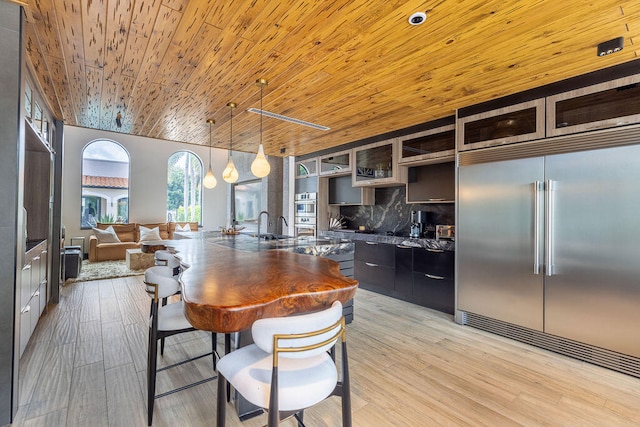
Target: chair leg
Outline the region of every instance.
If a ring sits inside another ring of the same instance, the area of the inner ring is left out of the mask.
[[[165,340],[163,337],[161,340],[160,349],[160,353],[162,357],[164,354]],[[168,299],[166,297],[162,299],[162,306],[166,306],[167,302]]]
[[[342,394],[341,398],[342,406],[342,413],[343,427],[352,427],[351,406],[350,383],[350,378],[348,366],[348,359],[346,342],[342,341],[342,353],[341,357],[342,365]]]
[[[230,353],[231,351],[231,334],[227,333],[226,335],[225,333],[225,355]],[[226,382],[226,401],[230,403],[231,393],[231,389],[230,383]]]
[[[280,417],[278,407],[279,409],[278,394],[278,367],[273,365],[272,370],[269,404],[268,423],[268,427],[275,427],[279,425],[279,419]]]
[[[217,394],[217,402],[216,425],[218,427],[225,427],[226,409],[226,400],[225,396],[226,386],[227,381],[219,372],[217,380],[218,381]]]
[[[213,367],[214,375],[216,370],[217,364],[217,336],[215,332],[211,332],[212,349],[212,353]]]
[[[148,416],[148,426],[151,426],[153,417],[156,381],[157,359],[157,337],[155,331],[150,328],[149,338],[147,380],[147,394]]]

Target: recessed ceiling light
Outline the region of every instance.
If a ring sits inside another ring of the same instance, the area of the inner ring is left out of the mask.
[[[408,19],[409,24],[414,26],[419,25],[425,22],[426,18],[426,13],[422,12],[414,12]]]

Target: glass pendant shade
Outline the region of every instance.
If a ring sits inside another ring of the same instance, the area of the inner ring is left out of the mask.
[[[239,176],[239,174],[236,168],[235,167],[233,160],[231,156],[229,156],[229,160],[227,165],[225,169],[223,170],[222,175],[224,181],[228,183],[234,183],[238,180]]]
[[[266,177],[270,172],[270,165],[266,158],[264,154],[263,146],[264,145],[260,144],[256,157],[252,163],[251,170],[254,175],[259,178]]]
[[[234,164],[232,157],[232,148],[233,126],[233,109],[237,106],[234,102],[230,102],[226,105],[230,108],[230,139],[228,157],[228,162],[226,167],[223,171],[222,175],[225,182],[230,183],[234,183],[239,179],[239,174]]]
[[[256,81],[256,85],[260,86],[260,141],[258,151],[256,156],[254,160],[251,165],[251,170],[254,175],[259,178],[266,177],[270,172],[270,166],[265,156],[262,142],[263,134],[263,105],[262,107],[263,99],[263,89],[268,83],[266,79],[262,78]]]
[[[213,189],[217,184],[217,180],[214,175],[212,171],[211,165],[209,165],[209,169],[204,178],[203,181],[204,186],[208,189]]]
[[[203,179],[203,185],[208,189],[213,189],[217,184],[217,180],[214,175],[212,171],[211,164],[211,133],[212,125],[216,122],[212,119],[207,119],[207,123],[209,124],[209,166],[208,171]]]

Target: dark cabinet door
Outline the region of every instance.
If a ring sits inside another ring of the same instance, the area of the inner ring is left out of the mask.
[[[454,283],[453,279],[443,278],[445,277],[431,275],[426,273],[414,272],[413,277],[414,284],[413,291],[413,298],[416,303],[436,310],[451,314],[454,314]]]
[[[379,265],[375,263],[360,261],[355,261],[354,268],[354,273],[355,279],[359,281],[359,286],[366,289],[375,290],[381,290],[389,292],[394,290],[394,276],[395,270],[392,268]]]
[[[375,264],[386,267],[394,268],[395,258],[394,245],[382,243],[363,241],[356,241],[355,250],[355,260]]]
[[[399,294],[405,297],[412,297],[413,281],[412,269],[413,267],[413,248],[408,246],[396,245],[395,248],[395,291]]]
[[[423,203],[447,201],[451,202],[455,200],[455,162],[442,163],[415,167],[409,167],[408,174],[407,197],[408,202],[419,202]]]
[[[454,271],[454,262],[455,252],[436,249],[421,249],[416,248],[414,251],[414,257],[413,270],[417,272],[430,274],[430,275],[443,277],[449,279],[453,279]]]

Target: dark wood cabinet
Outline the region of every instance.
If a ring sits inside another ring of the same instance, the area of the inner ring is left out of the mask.
[[[394,268],[395,264],[395,258],[394,245],[389,244],[358,240],[355,243],[355,260],[375,264],[384,267]]]
[[[414,284],[413,295],[414,303],[450,314],[454,314],[454,283],[452,279],[438,278],[434,278],[426,273],[413,272],[413,278]]]
[[[435,249],[427,249],[398,245],[361,241],[355,241],[354,276],[359,282],[359,287],[411,302],[450,314],[454,313],[454,252]]]
[[[454,260],[455,252],[438,249],[430,249],[414,248],[414,255],[413,270],[418,272],[427,273],[437,276],[442,276],[448,278],[453,278],[454,270]]]
[[[413,291],[413,278],[412,274],[413,262],[413,248],[409,246],[397,245],[395,247],[395,291],[399,294],[406,297],[411,298]]]
[[[455,166],[454,162],[441,163],[414,167],[409,167],[408,172],[408,179],[406,195],[406,199],[407,203],[455,203]]]
[[[355,248],[354,277],[359,281],[359,285],[363,288],[375,291],[381,291],[385,294],[392,295],[395,284],[395,258],[394,245],[373,242],[361,241],[355,241]]]
[[[352,205],[373,205],[375,202],[375,188],[359,187],[352,187],[352,179],[350,175],[347,176],[333,177],[328,179],[328,203],[331,205],[339,205],[343,206]]]
[[[413,270],[413,296],[416,303],[431,308],[451,314],[454,314],[454,252],[434,249],[421,249],[415,248],[413,252],[414,257]]]

